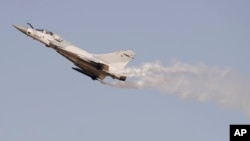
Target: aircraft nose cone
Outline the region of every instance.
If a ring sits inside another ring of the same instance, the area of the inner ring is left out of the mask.
[[[13,25],[14,27],[20,31],[25,34],[27,33],[27,30],[28,28],[21,26]]]

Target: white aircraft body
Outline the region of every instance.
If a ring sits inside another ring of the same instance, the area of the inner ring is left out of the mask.
[[[75,46],[69,42],[63,39],[59,36],[47,30],[43,29],[34,29],[32,25],[30,23],[26,23],[31,27],[27,27],[14,25],[13,26],[20,31],[28,36],[42,43],[47,47],[53,48],[55,50],[60,54],[75,64],[76,67],[71,68],[79,72],[88,76],[94,80],[100,80],[102,81],[106,76],[110,76],[114,79],[119,79],[117,80],[125,81],[126,79],[126,75],[123,71],[125,66],[127,65],[130,60],[134,58],[135,54],[134,52],[129,50],[125,51],[121,51],[112,53],[104,54],[92,54]]]

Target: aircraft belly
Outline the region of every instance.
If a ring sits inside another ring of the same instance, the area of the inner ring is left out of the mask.
[[[97,64],[93,62],[90,61],[92,60],[85,60],[81,58],[79,58],[79,56],[73,53],[60,48],[55,48],[57,52],[72,62],[78,67],[82,70],[82,73],[87,75],[91,77],[92,79],[96,79],[103,80],[106,76],[110,76],[115,79],[119,79],[120,80],[125,81],[126,77],[124,76],[117,76],[108,72],[108,66],[103,65],[105,66],[103,67],[97,66]],[[79,70],[76,71],[80,72]]]
[[[93,76],[96,76],[98,79],[101,74],[102,76],[102,71],[97,69],[90,64],[91,63],[81,61],[77,61],[75,64],[75,65],[83,70],[87,73]]]
[[[103,71],[96,68],[96,66],[90,62],[80,59],[76,54],[66,51],[62,49],[59,49],[58,47],[57,52],[72,62],[78,67],[92,75],[93,75],[97,77],[103,76],[105,77],[107,75],[106,72]]]
[[[66,58],[72,62],[78,67],[82,70],[82,73],[90,77],[94,80],[98,79],[103,80],[106,76],[107,74],[101,70],[99,70],[94,66],[90,62],[84,61],[76,57],[72,56],[68,55],[70,56],[67,56],[65,55]]]
[[[94,72],[97,72],[98,71],[95,67],[91,65],[92,64],[86,61],[84,61],[78,58],[76,55],[62,54],[62,55],[72,62],[77,66],[82,69],[87,70]]]

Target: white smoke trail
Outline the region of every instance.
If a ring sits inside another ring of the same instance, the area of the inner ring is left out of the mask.
[[[219,69],[215,67],[209,67],[203,64],[190,65],[175,61],[171,66],[166,67],[162,65],[158,62],[154,63],[146,63],[139,67],[135,68],[128,68],[126,71],[129,78],[127,81],[123,82],[103,82],[102,83],[113,87],[138,89],[141,88],[149,88],[161,90],[168,94],[175,94],[183,98],[190,98],[202,102],[210,100],[218,103],[223,106],[231,108],[240,110],[250,115],[250,83],[234,73],[229,69]]]

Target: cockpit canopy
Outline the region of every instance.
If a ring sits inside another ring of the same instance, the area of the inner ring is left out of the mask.
[[[50,31],[45,29],[34,29],[37,31],[43,32],[52,36],[53,34],[54,33]]]
[[[37,31],[42,32],[46,34],[50,35],[56,40],[59,42],[62,42],[63,40],[59,35],[55,34],[52,32],[48,30],[44,29],[34,29]]]

